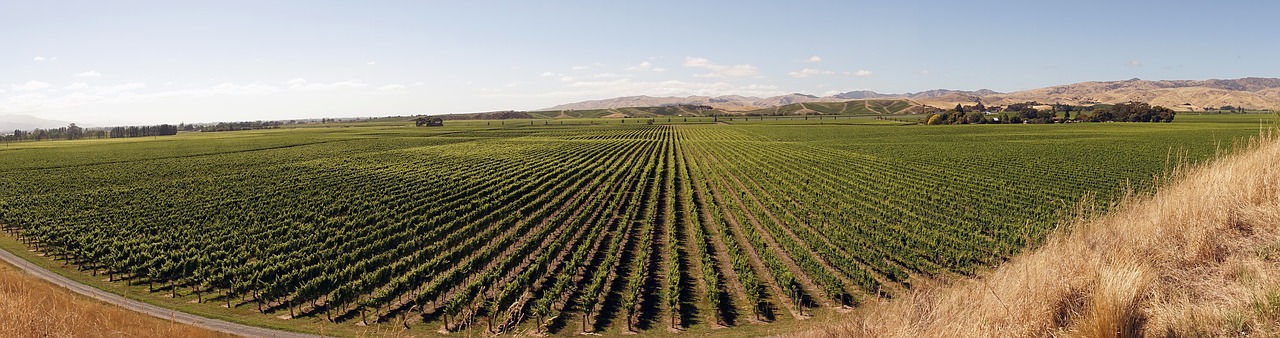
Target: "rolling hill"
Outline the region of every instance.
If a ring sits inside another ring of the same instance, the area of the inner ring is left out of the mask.
[[[749,115],[888,115],[914,113],[921,113],[928,107],[911,100],[903,99],[863,99],[850,101],[830,102],[815,101],[789,104],[769,108],[765,108],[744,112]]]
[[[0,115],[0,133],[11,132],[15,130],[30,130],[38,128],[43,129],[65,127],[72,122],[65,121],[50,120],[28,115],[17,115],[9,114],[7,115]]]
[[[651,107],[667,105],[704,105],[727,111],[746,111],[795,103],[820,101],[825,102],[848,100],[846,98],[834,97],[821,97],[797,93],[764,98],[739,96],[735,95],[711,97],[706,96],[670,97],[631,96],[564,104],[544,109],[549,111],[568,110],[603,109],[631,107]]]
[[[1280,110],[1280,78],[1262,78],[1250,77],[1237,79],[1184,80],[1148,80],[1134,79],[1119,81],[1092,81],[1006,93],[985,89],[971,91],[938,89],[914,93],[888,94],[865,90],[851,91],[823,97],[797,93],[764,98],[737,96],[704,96],[668,97],[631,96],[564,104],[545,109],[550,111],[571,110],[615,109],[629,107],[648,107],[679,104],[704,105],[731,112],[760,112],[766,110],[789,110],[795,107],[783,107],[792,104],[818,102],[826,103],[853,100],[878,99],[911,100],[913,105],[926,105],[941,108],[949,108],[959,104],[973,104],[980,101],[986,105],[1003,105],[1031,101],[1080,105],[1111,104],[1135,101],[1168,107],[1180,111],[1197,111],[1231,105],[1253,109]]]
[[[816,100],[797,102],[791,98],[779,98],[774,99],[771,106],[747,110],[730,110],[708,105],[680,104],[667,104],[663,106],[586,109],[572,109],[529,112],[530,117],[539,118],[626,118],[691,116],[728,115],[874,115],[918,113],[923,111],[928,107],[907,99],[877,99],[843,100],[826,98],[831,100]]]
[[[999,94],[982,97],[985,103],[998,105],[1027,101],[1056,102],[1075,104],[1116,103],[1131,101],[1145,102],[1184,111],[1202,110],[1207,107],[1214,108],[1228,105],[1256,109],[1280,109],[1280,79],[1272,78],[1243,78],[1232,80],[1207,80],[1197,81],[1183,80],[1171,81],[1167,80],[1153,81],[1134,79],[1122,81],[1087,82],[1029,90],[1005,94]]]

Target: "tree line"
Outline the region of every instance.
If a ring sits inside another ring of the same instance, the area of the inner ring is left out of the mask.
[[[244,121],[240,122],[220,122],[216,124],[204,125],[187,125],[185,131],[214,132],[247,130],[270,129],[278,128],[286,123],[280,121]],[[332,121],[325,118],[322,123]]]
[[[956,105],[954,109],[928,114],[920,123],[930,125],[957,124],[1037,124],[1095,122],[1172,122],[1176,114],[1172,109],[1140,102],[1130,102],[1111,105],[1103,105],[1081,106],[1061,104],[1048,105],[1050,109],[1037,109],[1036,107],[1045,105],[1035,102],[1026,102],[988,108],[980,102],[972,106]]]
[[[150,126],[125,126],[109,128],[84,128],[72,123],[65,127],[44,129],[38,128],[28,131],[19,129],[1,137],[5,142],[16,141],[72,140],[91,138],[119,138],[176,135],[180,127],[173,125],[165,124]]]
[[[180,127],[177,126],[165,124],[154,126],[124,126],[111,128],[108,137],[113,138],[143,137],[152,136],[161,136],[176,135]]]
[[[105,137],[106,131],[100,130],[96,130],[87,132],[84,128],[80,127],[72,122],[69,126],[65,127],[44,129],[38,128],[29,131],[21,130],[14,130],[11,134],[3,136],[4,141],[41,140],[66,140],[79,139],[87,137],[94,137],[101,138]]]

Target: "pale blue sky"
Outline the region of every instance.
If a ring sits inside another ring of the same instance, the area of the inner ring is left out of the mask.
[[[376,116],[543,108],[561,103],[631,95],[731,95],[766,96],[796,92],[823,95],[852,90],[911,92],[942,88],[1012,91],[1091,80],[1280,77],[1279,4],[1273,1],[715,1],[527,1],[1,1],[0,12],[0,114],[23,114],[92,124],[186,122],[347,116]]]

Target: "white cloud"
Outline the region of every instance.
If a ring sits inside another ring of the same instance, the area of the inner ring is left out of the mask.
[[[366,62],[366,65],[375,65],[378,63],[375,61],[370,61]]]
[[[556,78],[563,82],[572,82],[576,80],[576,78],[562,74],[558,73],[549,72],[545,72],[540,75],[543,77],[549,77]]]
[[[403,85],[397,84],[392,84],[390,85],[386,85],[378,88],[379,91],[399,91],[407,89],[407,87]]]
[[[79,73],[72,75],[75,77],[85,78],[90,77],[100,77],[103,75],[102,74],[96,71],[92,71],[81,72],[83,73]]]
[[[553,98],[560,100],[586,99],[595,97],[637,95],[662,96],[677,96],[700,95],[709,96],[738,95],[763,97],[781,95],[789,93],[778,89],[776,86],[763,84],[735,85],[722,81],[713,83],[680,81],[676,80],[653,82],[634,81],[630,78],[622,78],[609,80],[589,81],[583,81],[566,84],[565,90],[522,94],[510,93],[495,94],[491,93],[486,95],[493,97],[511,98],[515,97],[538,98]]]
[[[649,62],[645,61],[637,65],[628,67],[624,70],[631,71],[639,71],[643,72],[646,71],[659,72],[663,72],[667,69],[664,68],[656,67]]]
[[[686,57],[683,67],[708,69],[712,73],[695,74],[694,77],[736,77],[759,76],[760,72],[756,67],[748,64],[743,64],[728,66],[713,64],[708,59],[702,58]]]
[[[805,78],[817,75],[825,75],[834,74],[834,72],[817,69],[809,68],[805,68],[799,71],[789,72],[788,75],[794,78]]]
[[[821,60],[823,59],[819,56],[814,55],[816,56],[812,56],[805,60],[803,61],[805,62],[814,63],[823,61]]]
[[[19,91],[30,91],[39,90],[47,88],[51,86],[49,83],[38,81],[30,81],[20,85],[11,85],[11,89]]]
[[[1126,61],[1125,66],[1128,67],[1133,68],[1137,67],[1141,67],[1144,65],[1138,60],[1131,60],[1127,62]]]
[[[46,95],[39,93],[29,93],[25,94],[5,97],[0,99],[0,112],[10,113],[15,112],[20,112],[36,110],[43,108],[44,104],[49,99]]]
[[[290,89],[300,91],[322,90],[341,89],[350,89],[367,87],[368,85],[357,80],[353,80],[329,83],[312,83],[303,78],[297,78],[284,82]]]
[[[687,57],[682,66],[689,67],[708,67],[711,65],[708,59],[704,58],[699,58]]]
[[[34,63],[35,62],[40,62],[48,60],[44,57],[40,56],[37,56],[33,58]]]
[[[928,70],[922,70],[918,73],[921,75],[925,75],[926,76],[931,74],[932,73]]]
[[[590,77],[594,78],[617,78],[624,77],[624,76],[612,73],[598,73],[600,74],[595,74]]]
[[[628,77],[619,79],[592,81],[581,81],[567,85],[574,91],[539,94],[547,96],[612,96],[635,95],[670,96],[704,95],[709,96],[734,95],[757,96],[772,96],[786,94],[775,86],[762,84],[736,85],[725,82],[706,83],[702,82],[690,82],[674,80],[653,82],[633,81]]]
[[[252,84],[240,85],[232,83],[223,83],[209,88],[213,94],[260,94],[276,92],[280,90],[279,88],[274,86],[255,83]]]
[[[423,82],[416,82],[412,85],[417,86],[422,86],[426,84]]]
[[[130,83],[108,86],[100,86],[91,88],[90,91],[95,94],[106,95],[120,94],[133,91],[137,89],[142,89],[147,87],[145,83],[137,82],[128,82]]]
[[[584,70],[590,68],[589,66],[575,66],[571,67],[571,69],[576,71],[577,70]]]
[[[853,76],[862,77],[868,77],[873,75],[875,74],[871,71],[867,70],[858,70],[858,71],[852,73]]]
[[[223,83],[215,86],[204,88],[191,87],[157,92],[139,92],[149,87],[142,82],[133,82],[108,86],[90,86],[80,81],[67,86],[63,89],[82,89],[55,96],[48,95],[51,91],[4,97],[0,97],[0,112],[27,112],[39,110],[59,109],[76,107],[141,102],[180,98],[208,97],[270,93],[280,91],[279,87],[255,83],[245,84]]]

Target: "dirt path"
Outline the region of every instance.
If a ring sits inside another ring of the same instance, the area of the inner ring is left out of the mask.
[[[561,294],[547,297],[556,297],[551,308],[556,309],[560,314],[546,322],[538,325],[553,326],[562,325],[566,328],[573,320],[573,314],[566,311],[578,292],[579,285],[587,276],[589,269],[598,258],[599,251],[614,231],[612,224],[601,228],[601,232],[589,243],[580,243],[591,246],[586,255],[586,261],[577,266],[566,266],[558,268],[561,273],[572,275],[572,285]],[[594,210],[587,221],[582,224],[594,224],[610,213],[616,213],[621,206],[619,202],[624,194],[617,194],[606,198],[606,202],[594,204]],[[629,188],[634,188],[634,184],[627,186],[633,176],[628,172],[621,177],[612,177],[609,191],[624,191]],[[623,173],[619,171],[616,175]]]
[[[779,244],[773,234],[766,229],[752,212],[747,211],[743,213],[750,224],[756,231],[783,264],[797,279],[806,293],[815,296],[813,300],[825,306],[830,307],[831,296],[810,277]],[[746,194],[744,199],[742,195],[733,195],[727,197],[741,205],[747,206],[749,201],[760,209],[775,224],[786,232],[786,227],[761,203],[753,191],[747,188],[743,182],[733,173],[726,170],[726,174],[719,179],[728,186],[731,191],[735,185],[724,181],[725,176],[735,183],[738,190]],[[792,233],[788,233],[793,241],[812,257],[821,257]],[[720,159],[708,152],[704,155],[713,162],[721,163]]]
[[[681,305],[687,304],[698,310],[698,305],[708,305],[704,308],[709,310],[702,317],[705,322],[717,325],[716,318],[720,310],[710,306],[711,302],[706,300],[708,290],[707,281],[699,276],[703,269],[701,257],[703,248],[701,243],[696,242],[690,218],[698,219],[700,215],[692,214],[692,206],[694,202],[691,194],[689,199],[685,200],[684,192],[693,187],[688,174],[683,150],[679,146],[679,141],[674,141],[675,153],[675,165],[674,169],[679,181],[677,188],[680,192],[676,194],[676,198],[681,199],[677,232],[679,256],[683,258],[682,265],[688,267],[681,271],[685,284],[694,287],[689,292],[689,298],[683,298]],[[690,326],[684,321],[683,313],[679,324],[684,327]]]
[[[137,312],[180,323],[231,334],[249,337],[322,337],[320,336],[251,326],[189,314],[134,300],[77,282],[31,263],[5,250],[0,250],[0,258],[32,275],[80,294]]]
[[[710,241],[715,248],[715,252],[709,253],[714,259],[719,268],[725,288],[725,292],[729,294],[731,299],[730,305],[736,313],[735,318],[744,318],[753,323],[760,323],[754,316],[745,315],[754,312],[753,305],[747,299],[745,289],[732,265],[728,252],[727,246],[722,240],[719,227],[716,223],[716,216],[710,214],[706,208],[699,208],[699,214],[690,217],[700,217],[702,226],[706,236],[705,240]],[[707,205],[707,200],[696,188],[701,181],[694,177],[700,174],[694,173],[691,165],[689,176],[691,188],[694,192],[693,196],[694,202],[698,205]],[[686,149],[682,149],[682,156],[689,157]]]
[[[655,254],[650,255],[652,269],[649,274],[651,284],[646,284],[657,289],[651,289],[643,295],[644,302],[657,309],[648,325],[652,327],[668,318],[674,318],[673,313],[679,313],[679,304],[670,307],[666,298],[668,292],[673,289],[668,274],[670,267],[669,262],[676,258],[671,255],[674,243],[672,231],[675,226],[674,199],[677,193],[674,181],[675,162],[674,147],[675,140],[667,139],[665,144],[659,185],[658,210],[654,213],[661,219],[661,223],[655,222],[655,236],[653,248]],[[635,313],[645,314],[644,308],[638,303]],[[667,327],[674,327],[675,323],[671,321]]]
[[[811,244],[805,241],[798,236],[791,227],[796,225],[786,224],[780,221],[774,214],[770,213],[764,204],[758,198],[754,202],[761,210],[766,210],[766,214],[777,224],[785,224],[784,226],[779,227],[782,231],[793,239],[801,248],[807,252],[825,269],[829,271],[842,283],[846,290],[850,290],[854,292],[859,289],[856,284],[850,280],[829,262],[820,254],[812,248]],[[761,189],[765,199],[774,199],[777,198],[765,190],[762,186],[751,177],[746,177],[749,183]],[[793,201],[789,197],[784,199],[791,202],[799,211],[801,206]],[[789,210],[782,210],[794,218],[799,219]],[[755,193],[750,193],[752,198],[756,198]],[[827,246],[832,246],[828,241]],[[735,181],[739,178],[734,177]],[[826,299],[823,303],[827,303]]]
[[[686,283],[694,285],[694,289],[691,293],[690,300],[685,300],[692,304],[707,305],[707,311],[702,317],[702,321],[707,323],[716,324],[716,318],[720,309],[716,308],[710,307],[711,303],[705,300],[708,291],[707,281],[694,272],[701,273],[703,269],[701,258],[701,248],[695,245],[694,236],[690,224],[686,223],[681,228],[681,255],[686,258],[683,262],[688,268],[683,270],[689,271],[688,278]],[[681,319],[681,326],[689,326]],[[685,214],[689,217],[699,217],[699,215],[695,215]]]
[[[731,212],[727,212],[722,216],[728,225],[728,229],[719,229],[715,231],[728,231],[728,235],[736,240],[751,266],[755,271],[761,284],[765,285],[770,291],[771,296],[778,298],[782,306],[796,319],[808,318],[801,314],[798,309],[794,307],[791,297],[778,284],[776,279],[760,258],[760,254],[754,246],[743,233],[742,224],[745,220],[738,220]],[[727,183],[716,179],[714,173],[704,172],[710,179],[710,194],[714,202],[725,210],[732,207],[725,203],[724,193],[719,190]]]
[[[865,271],[880,285],[884,287],[894,294],[905,292],[905,288],[901,285],[892,281],[887,277],[882,275],[865,263],[854,259],[853,263],[857,264],[860,269]],[[806,231],[813,233],[824,245],[838,252],[847,256],[851,256],[844,247],[837,245],[828,237],[819,230],[814,228],[810,225],[803,223],[793,225],[793,226],[802,228]],[[805,210],[809,208],[788,195],[781,195],[781,198],[792,206],[796,211]],[[857,285],[845,277],[837,273],[837,277],[850,285]],[[793,213],[789,210],[783,210],[797,219],[799,215]],[[828,268],[834,267],[824,259],[818,260],[825,263]],[[764,188],[749,177],[747,178],[759,187]],[[768,198],[777,198],[778,196],[769,195]],[[859,290],[860,288],[855,287],[848,290]],[[814,257],[822,258],[821,254]],[[792,229],[786,229],[793,234]],[[795,160],[788,157],[788,161]],[[873,293],[872,296],[878,296]]]
[[[846,290],[859,290],[853,282],[831,264],[808,243],[795,233],[792,227],[797,225],[787,224],[779,219],[762,201],[761,197],[770,200],[776,199],[764,186],[748,175],[744,175],[740,178],[737,172],[729,171],[726,176],[734,182],[746,194],[746,198],[774,223],[781,232],[800,247],[800,249],[840,281]],[[747,216],[756,224],[764,239],[773,247],[786,266],[793,271],[810,294],[821,296],[816,300],[826,306],[831,306],[831,295],[824,289],[818,286],[815,280],[796,263],[778,244],[772,234],[761,227],[759,221],[748,212]],[[708,152],[706,157],[720,163],[725,163],[719,157]],[[798,210],[802,207],[788,196],[784,200],[791,202]],[[780,210],[793,218],[798,219],[790,210]],[[746,183],[750,183],[755,190],[748,188]],[[756,189],[764,196],[756,196]],[[733,196],[737,198],[742,196]]]

